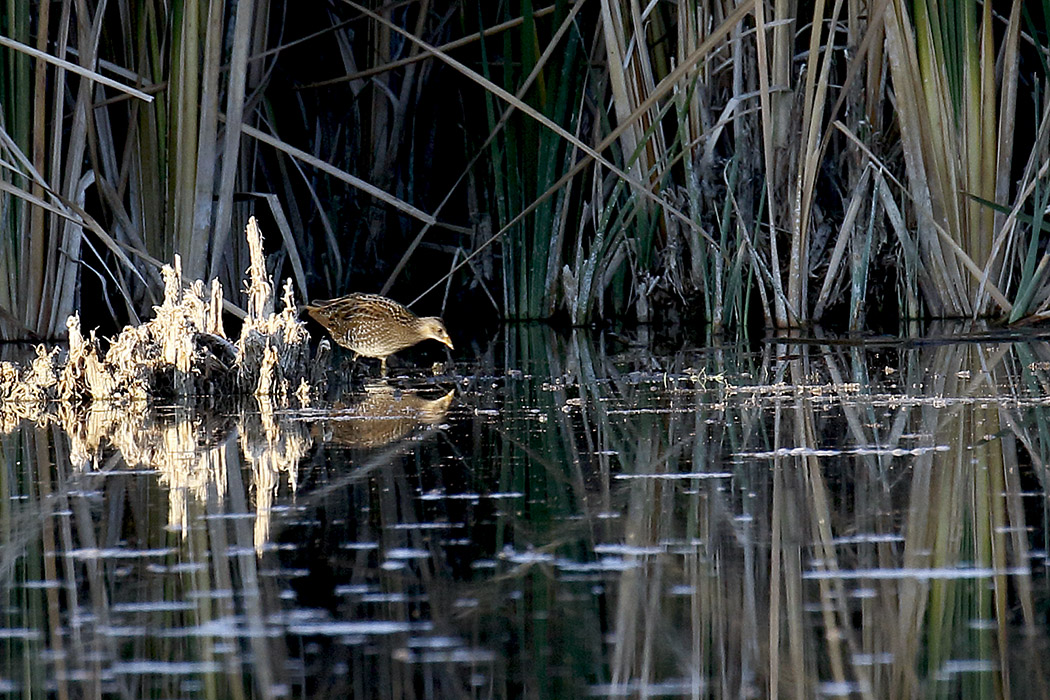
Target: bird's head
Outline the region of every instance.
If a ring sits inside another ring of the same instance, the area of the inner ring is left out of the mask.
[[[424,336],[441,342],[449,348],[454,349],[453,345],[446,328],[441,318],[437,317],[424,317],[420,319],[420,328]]]

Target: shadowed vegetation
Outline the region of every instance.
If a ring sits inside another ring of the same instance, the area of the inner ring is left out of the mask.
[[[253,212],[274,232],[267,262],[276,278],[290,278],[312,298],[353,291],[380,292],[448,317],[556,318],[578,324],[609,320],[710,322],[715,329],[826,323],[856,329],[922,316],[982,316],[1011,321],[1043,318],[1050,307],[1043,215],[1048,199],[1046,17],[1036,4],[878,0],[639,3],[626,0],[356,3],[225,2],[49,3],[13,0],[0,17],[0,248],[0,324],[6,337],[59,336],[76,309],[91,327],[144,318],[161,299],[160,263],[180,254],[186,280],[217,278],[231,290],[247,265],[247,252],[236,234]]]

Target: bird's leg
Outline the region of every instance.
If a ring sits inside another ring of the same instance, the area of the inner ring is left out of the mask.
[[[381,376],[386,377],[387,375],[386,356],[381,358]]]

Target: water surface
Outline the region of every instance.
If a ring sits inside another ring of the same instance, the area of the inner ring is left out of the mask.
[[[9,696],[207,698],[927,697],[1017,697],[1050,693],[1043,660],[1048,658],[1047,480],[1050,347],[1041,339],[987,335],[978,341],[950,342],[946,329],[914,342],[769,341],[755,348],[721,347],[656,352],[646,340],[511,326],[433,376],[404,362],[387,381],[342,383],[309,408],[279,409],[266,400],[219,402],[211,408],[123,406],[0,408],[0,591],[0,692]]]

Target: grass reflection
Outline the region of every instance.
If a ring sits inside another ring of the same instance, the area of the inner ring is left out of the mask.
[[[731,694],[808,697],[841,693],[870,697],[1010,695],[1011,675],[1032,673],[1013,637],[1021,636],[1030,650],[1044,645],[1034,620],[1029,546],[1020,481],[1029,455],[1016,447],[1033,440],[999,426],[1032,424],[1016,412],[1025,397],[1002,392],[1023,379],[1028,363],[1017,363],[1016,343],[935,345],[911,352],[826,345],[772,345],[759,357],[707,353],[701,358],[672,358],[662,367],[622,373],[624,357],[611,358],[574,335],[568,357],[588,359],[566,371],[535,370],[563,380],[523,401],[544,406],[548,426],[524,436],[503,413],[499,431],[515,443],[540,442],[502,465],[519,463],[521,473],[549,472],[551,462],[567,465],[563,483],[574,484],[579,522],[558,527],[546,547],[583,542],[600,562],[612,539],[623,554],[606,595],[608,641],[603,677],[593,678],[592,690],[605,694]],[[728,386],[697,377],[733,377]],[[559,570],[557,558],[541,564]]]
[[[17,694],[242,697],[677,697],[1005,697],[1048,687],[1038,660],[1047,652],[1045,391],[1050,352],[1044,343],[1005,337],[969,343],[862,344],[777,340],[754,352],[717,347],[656,357],[643,346],[582,332],[559,336],[540,326],[511,326],[475,366],[461,367],[454,396],[436,379],[423,392],[379,384],[332,407],[281,411],[264,401],[208,413],[175,408],[159,411],[136,405],[43,412],[0,437],[4,468],[0,473],[0,584],[5,595],[0,640],[0,687]]]

